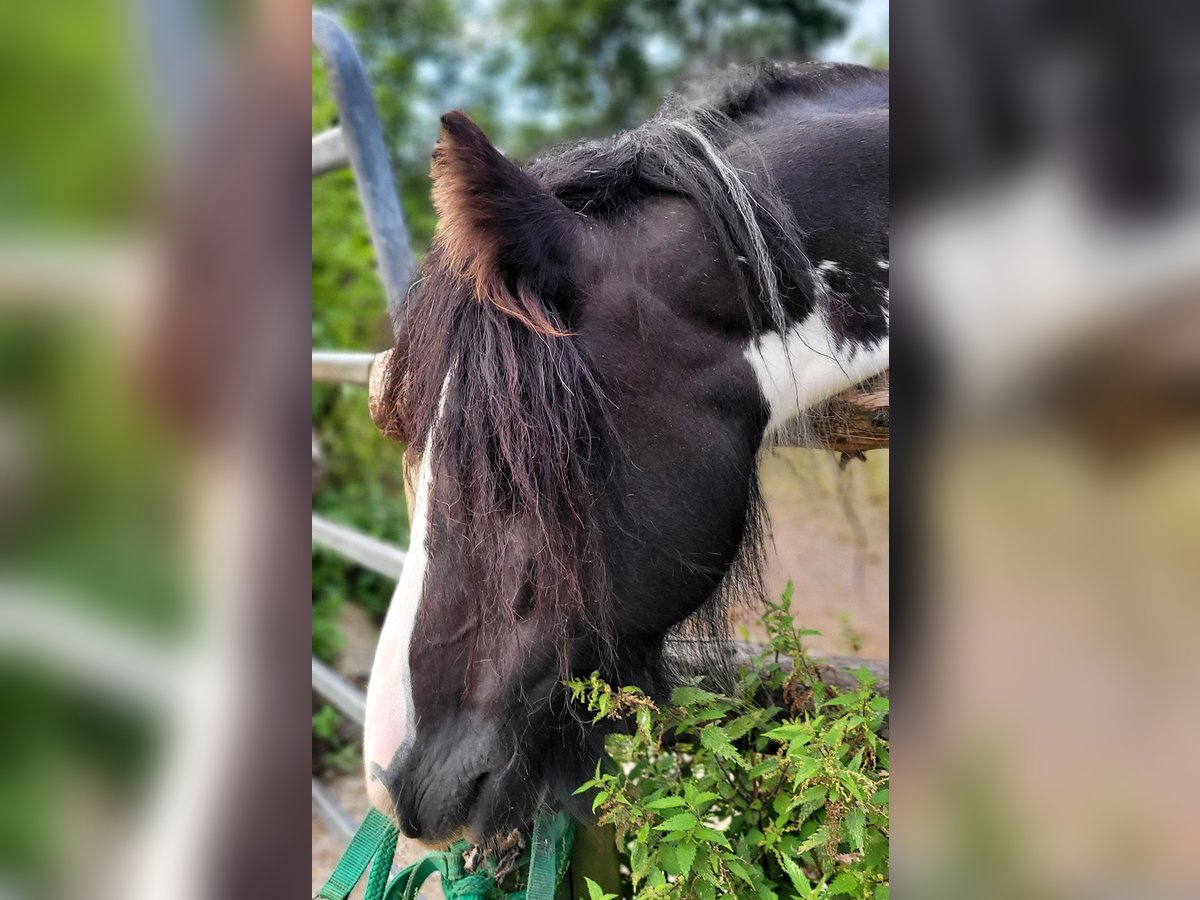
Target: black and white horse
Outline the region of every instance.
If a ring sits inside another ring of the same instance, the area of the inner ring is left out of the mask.
[[[371,800],[411,837],[440,844],[461,833],[478,841],[528,822],[537,803],[548,796],[561,804],[595,765],[601,740],[565,703],[562,679],[598,669],[611,681],[663,692],[671,682],[662,651],[669,632],[715,621],[725,599],[757,589],[763,529],[755,456],[773,434],[831,396],[888,367],[888,80],[881,72],[851,65],[761,66],[733,70],[696,99],[670,102],[646,124],[613,138],[561,147],[523,168],[505,158],[464,114],[448,113],[432,160],[439,226],[391,359],[384,396],[387,431],[405,441],[416,476],[410,553],[385,623],[368,689],[364,755]]]

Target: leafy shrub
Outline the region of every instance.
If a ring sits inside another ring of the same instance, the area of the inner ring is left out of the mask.
[[[357,729],[352,725],[348,727],[340,713],[328,704],[321,703],[312,715],[313,767],[316,771],[334,770],[340,772],[349,772],[361,769],[360,743],[357,737]]]
[[[606,739],[609,756],[579,792],[591,791],[601,824],[614,824],[632,881],[624,895],[644,898],[712,898],[721,895],[764,898],[820,897],[888,898],[888,745],[882,735],[889,705],[865,670],[857,672],[858,688],[843,691],[822,682],[800,645],[805,632],[794,627],[790,584],[780,603],[770,605],[765,618],[770,643],[743,667],[731,696],[705,690],[698,678],[674,691],[670,706],[659,706],[636,688],[613,689],[597,677],[569,682],[572,695],[592,712],[596,721],[615,718],[627,727]]]

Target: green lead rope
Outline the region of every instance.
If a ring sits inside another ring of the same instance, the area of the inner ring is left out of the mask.
[[[376,860],[368,880],[366,896],[369,900],[377,900],[383,896],[397,843],[397,830],[390,820],[375,810],[370,809],[326,883],[315,896],[314,900],[345,900],[362,876],[372,858]]]
[[[526,889],[510,893],[503,891],[489,872],[467,873],[464,864],[464,854],[471,846],[465,841],[459,841],[445,851],[433,851],[399,872],[389,883],[388,877],[397,842],[397,829],[388,819],[372,808],[368,813],[329,879],[315,897],[321,900],[345,900],[374,858],[366,889],[366,900],[415,900],[420,887],[435,873],[440,874],[444,898],[451,900],[553,900],[569,865],[574,834],[570,819],[564,814],[540,810],[536,817],[528,854],[528,878]]]

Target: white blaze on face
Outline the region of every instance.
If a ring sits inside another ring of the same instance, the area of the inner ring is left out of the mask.
[[[432,474],[431,453],[426,452],[420,463],[411,527],[409,551],[395,592],[388,610],[378,644],[367,690],[364,735],[363,756],[371,805],[381,812],[394,817],[392,800],[385,786],[372,772],[387,769],[400,748],[413,740],[416,724],[410,664],[410,645],[417,611],[423,592],[428,559],[427,551],[428,511]]]
[[[770,411],[767,433],[773,432],[807,408],[885,370],[889,363],[889,340],[885,337],[875,346],[865,347],[849,342],[839,349],[823,314],[817,310],[782,334],[771,332],[752,342],[745,351],[745,357],[752,367]]]

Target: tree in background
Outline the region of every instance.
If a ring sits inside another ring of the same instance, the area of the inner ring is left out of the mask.
[[[728,63],[766,57],[799,61],[845,28],[847,0],[493,0],[333,0],[331,7],[350,27],[366,60],[417,245],[423,247],[434,225],[428,201],[428,154],[436,137],[439,115],[452,108],[466,109],[510,155],[520,159],[553,142],[568,138],[608,134],[635,125],[654,110],[667,90],[684,78],[709,72]]]

